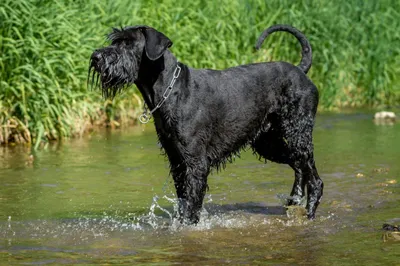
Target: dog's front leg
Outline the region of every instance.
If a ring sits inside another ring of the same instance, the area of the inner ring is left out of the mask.
[[[174,181],[179,203],[178,215],[181,222],[187,224],[197,224],[200,218],[200,213],[207,186],[207,177],[209,173],[209,166],[206,160],[198,159],[194,160],[189,160],[194,163],[183,163],[173,171]]]

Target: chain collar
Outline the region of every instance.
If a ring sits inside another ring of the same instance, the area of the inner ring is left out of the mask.
[[[163,105],[166,100],[170,95],[172,91],[174,85],[176,81],[179,76],[181,71],[181,67],[177,64],[173,75],[173,79],[172,79],[170,84],[166,89],[163,94],[162,99],[153,109],[149,112],[147,107],[144,102],[144,110],[142,114],[139,118],[139,121],[144,124],[148,123],[153,113]]]

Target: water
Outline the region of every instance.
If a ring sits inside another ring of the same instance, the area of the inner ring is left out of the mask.
[[[316,265],[400,265],[400,241],[383,241],[383,223],[400,224],[400,123],[390,126],[375,126],[369,114],[353,114],[333,115],[325,114],[318,117],[314,135],[316,164],[325,185],[324,196],[315,221],[310,222],[295,215],[288,219],[280,198],[290,192],[294,174],[288,166],[259,162],[250,151],[245,152],[222,172],[213,172],[209,180],[210,190],[206,198],[200,224],[196,226],[183,226],[171,219],[176,204],[171,177],[168,177],[168,163],[161,154],[152,125],[123,131],[97,133],[85,138],[47,146],[30,156],[30,147],[18,146],[0,149],[0,265],[116,264],[121,265],[216,265],[231,264],[258,265],[262,264],[281,265],[309,264]]]

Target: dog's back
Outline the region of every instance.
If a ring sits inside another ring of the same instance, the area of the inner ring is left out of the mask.
[[[314,117],[318,100],[318,91],[314,85],[300,68],[286,62],[270,62],[245,65],[230,68],[223,70],[189,69],[191,84],[185,88],[186,92],[181,95],[187,95],[180,100],[182,104],[177,114],[178,126],[186,135],[201,139],[207,147],[207,152],[212,165],[218,166],[246,145],[252,143],[261,132],[266,132],[271,129],[272,122],[270,117],[282,117],[291,109],[296,113],[300,110],[306,110]],[[179,119],[181,115],[185,120]]]

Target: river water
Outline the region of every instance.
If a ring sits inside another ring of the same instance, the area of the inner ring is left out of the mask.
[[[31,154],[30,148],[24,146],[0,147],[0,265],[116,264],[121,265],[294,265],[298,264],[321,265],[400,265],[400,242],[393,238],[386,238],[382,228],[383,223],[400,224],[400,123],[393,125],[374,125],[371,114],[363,113],[346,114],[323,114],[318,116],[314,134],[316,164],[325,185],[324,196],[315,221],[306,221],[299,215],[287,215],[281,200],[290,192],[293,180],[293,172],[288,166],[261,162],[250,151],[246,151],[223,171],[213,172],[209,179],[209,191],[206,197],[200,223],[196,226],[182,226],[171,219],[176,205],[172,180],[168,173],[168,163],[160,152],[153,126],[139,126],[129,130],[95,133],[84,138],[46,146]]]

